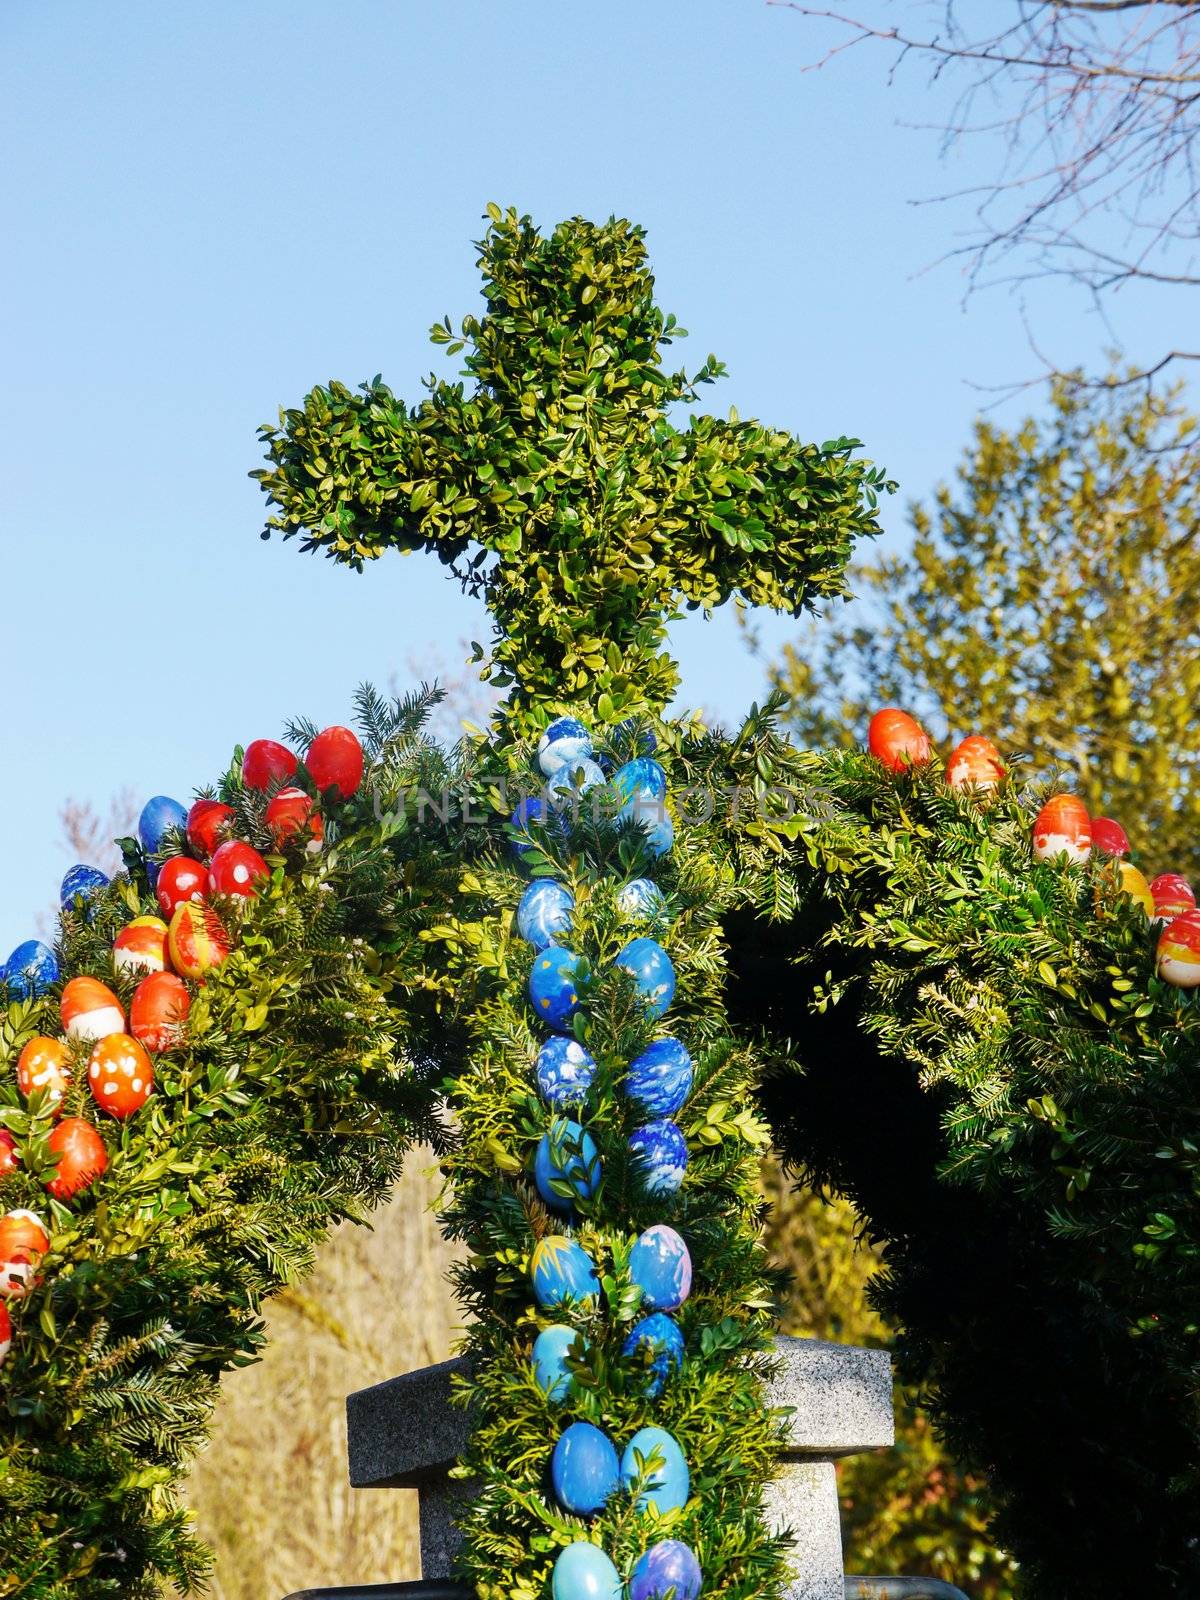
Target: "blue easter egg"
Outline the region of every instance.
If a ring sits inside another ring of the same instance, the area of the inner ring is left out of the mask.
[[[183,834],[186,829],[187,810],[177,800],[159,794],[147,801],[140,814],[138,824],[138,835],[143,848],[147,855],[155,855],[163,848],[169,832],[176,830]]]
[[[692,1265],[687,1245],[677,1231],[664,1224],[656,1224],[642,1233],[631,1248],[629,1259],[630,1278],[642,1291],[642,1303],[648,1310],[673,1311],[686,1301],[691,1291]]]
[[[562,1032],[567,1030],[571,1018],[580,1006],[576,986],[576,970],[579,959],[575,954],[559,946],[550,945],[536,955],[528,980],[528,990],[532,1006],[539,1019],[552,1029]]]
[[[685,1046],[677,1038],[669,1037],[652,1042],[628,1067],[624,1084],[627,1094],[654,1116],[668,1116],[680,1111],[690,1094],[693,1080],[693,1062]]]
[[[676,1123],[668,1119],[658,1119],[636,1130],[629,1142],[641,1180],[648,1193],[660,1196],[676,1193],[682,1185],[688,1164],[688,1149],[686,1139]]]
[[[60,905],[65,909],[72,908],[77,898],[82,898],[84,902],[107,886],[110,880],[106,874],[99,869],[85,864],[77,864],[69,868],[62,881],[60,889]]]
[[[660,1312],[655,1312],[639,1321],[625,1340],[622,1351],[625,1356],[651,1354],[644,1391],[648,1397],[655,1398],[661,1393],[672,1371],[682,1371],[685,1349],[683,1336],[676,1322],[669,1316]]]
[[[567,1359],[578,1339],[586,1351],[589,1342],[574,1329],[566,1325],[556,1324],[545,1329],[538,1336],[533,1347],[531,1359],[535,1380],[545,1393],[547,1400],[559,1404],[568,1397],[572,1376],[567,1366]]]
[[[539,740],[537,751],[538,765],[545,776],[552,779],[563,764],[569,761],[591,757],[593,749],[591,735],[583,723],[572,717],[562,717],[551,722]]]
[[[668,954],[656,940],[646,937],[639,937],[627,944],[616,958],[616,964],[633,976],[639,993],[647,1003],[647,1008],[653,1017],[661,1016],[668,1008],[674,996],[676,984],[675,970]]]
[[[622,1600],[623,1588],[619,1573],[610,1558],[597,1546],[587,1541],[576,1541],[565,1548],[556,1559],[552,1577],[552,1600]]]
[[[564,885],[552,879],[539,879],[529,885],[523,894],[517,908],[517,924],[520,936],[539,950],[552,943],[556,935],[570,930],[574,897]]]
[[[667,1539],[652,1544],[636,1562],[630,1578],[629,1593],[630,1600],[666,1600],[670,1594],[677,1600],[697,1600],[702,1586],[702,1574],[698,1560],[689,1546],[679,1540]]]
[[[576,1422],[567,1427],[556,1442],[551,1461],[551,1480],[556,1498],[565,1509],[578,1515],[589,1516],[599,1511],[619,1485],[619,1464],[615,1446],[600,1429],[587,1422]]]
[[[588,1051],[574,1039],[558,1036],[548,1040],[539,1051],[535,1066],[538,1089],[546,1103],[553,1108],[568,1108],[582,1104],[596,1073],[596,1063]]]
[[[532,1253],[530,1270],[534,1295],[542,1310],[554,1310],[568,1302],[587,1303],[597,1300],[600,1290],[600,1282],[591,1258],[576,1241],[561,1235],[548,1235],[539,1240]]]
[[[518,836],[511,841],[513,851],[518,859],[524,859],[533,849],[541,849],[547,813],[547,807],[540,796],[530,796],[520,801],[512,813],[510,823]]]
[[[661,891],[654,882],[646,878],[638,878],[622,886],[616,896],[617,907],[625,920],[641,924],[654,922],[665,915],[666,901]]]
[[[687,1502],[690,1486],[689,1472],[682,1450],[672,1435],[660,1427],[649,1426],[641,1429],[633,1436],[622,1455],[620,1468],[622,1481],[628,1486],[641,1479],[642,1471],[638,1464],[639,1455],[644,1466],[656,1454],[660,1463],[652,1469],[637,1500],[638,1509],[643,1510],[653,1504],[661,1515],[682,1508]]]
[[[565,761],[547,785],[547,792],[551,805],[557,810],[569,813],[579,806],[580,797],[589,791],[605,784],[606,776],[602,768],[593,760],[586,758]]]
[[[619,797],[623,805],[642,795],[648,801],[661,801],[667,793],[667,781],[665,771],[657,761],[643,755],[627,762],[618,769],[610,781],[611,787]]]
[[[641,832],[645,843],[653,856],[660,857],[672,848],[674,841],[674,824],[662,800],[640,795],[619,809],[618,820],[635,820]]]
[[[23,942],[14,949],[5,963],[5,980],[9,988],[25,998],[35,998],[43,994],[60,979],[60,970],[55,952],[42,941],[32,939]]]
[[[596,1193],[601,1177],[601,1164],[595,1142],[578,1122],[568,1119],[555,1119],[550,1131],[543,1135],[536,1152],[534,1174],[536,1187],[544,1203],[553,1210],[570,1211],[575,1201],[589,1199]],[[555,1183],[569,1187],[570,1195],[564,1195],[554,1188]]]

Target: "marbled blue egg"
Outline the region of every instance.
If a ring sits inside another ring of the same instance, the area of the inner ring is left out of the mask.
[[[531,851],[542,847],[547,808],[542,798],[538,796],[530,796],[521,800],[513,811],[510,823],[516,835],[511,841],[513,852],[519,860],[525,858]]]
[[[530,1269],[533,1291],[539,1306],[544,1310],[553,1310],[570,1303],[590,1303],[598,1298],[601,1286],[594,1264],[585,1250],[575,1241],[563,1235],[548,1235],[539,1240],[532,1253]]]
[[[534,1342],[531,1359],[535,1379],[550,1402],[560,1403],[566,1399],[570,1390],[571,1376],[566,1359],[579,1341],[585,1351],[588,1347],[588,1341],[572,1327],[556,1323],[543,1330]]]
[[[682,1333],[674,1319],[662,1312],[656,1312],[638,1321],[623,1344],[623,1355],[628,1356],[650,1352],[650,1359],[644,1391],[648,1397],[655,1398],[661,1393],[669,1376],[683,1368],[685,1349]]]
[[[552,1209],[564,1212],[570,1211],[576,1201],[589,1199],[596,1193],[601,1177],[601,1164],[595,1141],[575,1120],[556,1118],[549,1132],[543,1135],[536,1152],[534,1174],[536,1187],[544,1203]],[[554,1183],[567,1185],[571,1195],[564,1195],[556,1191]]]
[[[641,1478],[638,1457],[645,1466],[655,1454],[659,1459],[659,1464],[653,1467],[637,1500],[638,1509],[644,1510],[653,1503],[660,1515],[682,1508],[686,1504],[690,1488],[690,1477],[686,1461],[678,1443],[670,1433],[658,1426],[647,1426],[635,1433],[622,1455],[620,1467],[622,1481],[629,1487]]]
[[[623,1586],[619,1573],[610,1558],[597,1545],[581,1540],[568,1545],[556,1559],[552,1577],[552,1600],[622,1600]]]
[[[587,758],[566,762],[548,783],[546,792],[551,806],[561,819],[561,826],[566,828],[580,821],[596,821],[611,815],[610,809],[600,804],[584,800],[589,792],[603,788],[607,780],[602,768],[593,760]]]
[[[645,878],[637,878],[622,886],[616,896],[616,904],[624,920],[640,924],[650,924],[665,918],[666,902],[662,892],[652,880]]]
[[[539,1092],[550,1108],[565,1109],[582,1105],[597,1070],[595,1061],[588,1051],[574,1039],[558,1036],[548,1040],[542,1047],[536,1059],[535,1072]]]
[[[538,765],[545,776],[552,779],[563,764],[568,761],[591,757],[593,749],[591,735],[583,723],[572,717],[562,717],[551,722],[539,740],[537,751]]]
[[[674,996],[676,984],[675,970],[668,954],[656,940],[646,937],[639,937],[629,942],[616,958],[616,964],[633,976],[638,992],[646,1002],[650,1014],[655,1017],[661,1016],[668,1008]]]
[[[603,1431],[588,1422],[575,1422],[565,1429],[556,1442],[551,1461],[551,1480],[556,1498],[565,1509],[577,1515],[590,1516],[601,1510],[618,1486],[620,1468],[615,1446]]]
[[[42,941],[32,939],[23,942],[12,951],[5,964],[5,980],[10,990],[26,998],[35,998],[43,994],[60,979],[60,968],[55,952]]]
[[[682,1186],[688,1165],[688,1146],[682,1131],[674,1121],[665,1118],[653,1121],[636,1130],[628,1142],[641,1179],[648,1193],[659,1196],[674,1194]]]
[[[147,801],[141,811],[138,823],[138,835],[143,848],[147,855],[155,855],[162,849],[171,831],[185,832],[187,811],[178,801],[163,795],[157,795]]]
[[[65,909],[72,909],[76,898],[82,898],[84,902],[104,889],[110,881],[108,875],[97,868],[84,864],[77,864],[69,868],[62,881],[60,889],[60,905]]]
[[[630,1278],[642,1291],[642,1305],[649,1310],[673,1311],[686,1301],[691,1291],[692,1265],[687,1245],[677,1231],[665,1224],[656,1224],[642,1233],[631,1248],[629,1259]]]
[[[639,756],[627,762],[617,770],[610,781],[611,787],[625,805],[640,795],[645,796],[647,800],[661,801],[667,793],[667,781],[665,771],[657,761],[645,756]]]
[[[524,891],[517,909],[517,923],[520,936],[539,950],[554,942],[557,934],[570,931],[574,897],[564,885],[554,880],[542,878],[533,882]]]
[[[659,1541],[649,1547],[635,1563],[629,1585],[629,1600],[665,1600],[672,1594],[674,1600],[697,1600],[702,1586],[702,1572],[694,1552],[682,1541],[669,1539]]]
[[[579,1006],[576,984],[577,955],[559,946],[550,945],[536,955],[529,976],[528,987],[531,1004],[539,1020],[556,1031],[565,1032]]]
[[[659,1117],[674,1115],[686,1102],[691,1091],[694,1073],[692,1060],[685,1046],[677,1038],[667,1037],[653,1042],[628,1067],[624,1084],[626,1092],[650,1113]]]

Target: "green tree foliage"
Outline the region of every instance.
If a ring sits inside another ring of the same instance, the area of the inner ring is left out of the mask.
[[[912,508],[912,546],[857,568],[852,585],[862,596],[836,624],[789,646],[773,677],[793,698],[792,727],[811,743],[857,743],[874,708],[895,702],[928,719],[930,728],[985,734],[1044,774],[1061,768],[1092,811],[1116,816],[1156,870],[1200,871],[1200,635],[1197,600],[1200,590],[1200,421],[1182,406],[1178,392],[1158,395],[1139,389],[1100,389],[1059,382],[1047,415],[1007,429],[981,419],[952,486],[939,488],[933,506]]]

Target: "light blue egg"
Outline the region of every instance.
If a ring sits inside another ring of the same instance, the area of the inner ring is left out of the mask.
[[[660,1395],[669,1376],[674,1372],[681,1371],[684,1363],[685,1347],[682,1333],[674,1319],[662,1312],[656,1312],[638,1321],[623,1344],[623,1354],[627,1356],[651,1354],[644,1391],[648,1397],[655,1398]]]
[[[646,937],[639,937],[629,942],[616,958],[616,964],[633,976],[638,992],[646,1002],[648,1010],[653,1017],[661,1016],[668,1008],[674,996],[676,984],[675,970],[668,954],[656,940]]]
[[[69,868],[62,881],[60,889],[60,904],[63,909],[72,909],[77,898],[81,899],[86,903],[90,898],[103,890],[109,883],[109,877],[99,869],[86,864],[77,864]]]
[[[653,1121],[636,1130],[628,1142],[641,1180],[648,1193],[659,1196],[674,1194],[682,1186],[688,1165],[688,1146],[682,1131],[674,1121],[665,1118]]]
[[[539,1020],[556,1031],[565,1032],[579,1007],[576,974],[579,959],[577,955],[559,946],[549,945],[535,956],[528,983],[530,1001]]]
[[[557,774],[561,766],[568,761],[591,757],[593,750],[591,735],[583,723],[572,717],[562,717],[551,722],[540,738],[537,749],[538,764],[545,777],[552,778]]]
[[[535,1072],[539,1091],[547,1104],[556,1109],[565,1109],[582,1105],[597,1070],[595,1061],[588,1051],[574,1039],[559,1036],[549,1039],[542,1047],[535,1062]]]
[[[568,1396],[572,1379],[567,1360],[579,1341],[584,1351],[588,1348],[588,1341],[572,1327],[556,1323],[542,1331],[534,1343],[531,1359],[535,1380],[545,1393],[547,1399],[556,1404],[564,1401]]]
[[[570,931],[574,897],[564,885],[554,880],[542,878],[531,883],[523,894],[517,908],[517,924],[520,936],[539,950],[553,943],[557,934]]]
[[[681,1541],[668,1539],[659,1541],[650,1546],[636,1562],[630,1578],[629,1593],[630,1600],[666,1600],[669,1595],[676,1600],[697,1600],[702,1586],[702,1573],[698,1560],[690,1547]]]
[[[552,1209],[565,1212],[571,1210],[576,1201],[590,1199],[595,1195],[601,1179],[601,1164],[595,1141],[575,1120],[555,1118],[549,1132],[543,1135],[536,1152],[534,1174],[536,1187],[544,1203]],[[556,1190],[555,1183],[569,1187],[570,1195],[564,1195]]]
[[[5,980],[10,990],[26,998],[36,998],[43,994],[60,979],[60,967],[54,951],[42,941],[32,939],[23,942],[12,951],[5,964]]]
[[[642,1233],[631,1249],[629,1259],[630,1278],[642,1291],[642,1303],[648,1310],[671,1311],[682,1305],[690,1295],[692,1280],[692,1264],[687,1245],[677,1231],[665,1224],[656,1224]]]
[[[627,1068],[624,1086],[627,1094],[654,1116],[672,1116],[681,1109],[690,1094],[694,1076],[692,1059],[685,1046],[676,1038],[669,1037],[652,1042]]]
[[[671,1434],[658,1426],[647,1426],[635,1433],[622,1455],[620,1468],[622,1480],[627,1487],[642,1478],[638,1458],[647,1466],[653,1454],[659,1458],[659,1464],[653,1467],[637,1500],[638,1509],[643,1510],[652,1504],[660,1515],[680,1509],[686,1504],[691,1486],[687,1464],[680,1446]]]
[[[617,907],[625,920],[640,924],[654,923],[665,916],[666,902],[660,889],[651,879],[637,878],[622,886],[616,896]]]
[[[590,1305],[598,1298],[601,1286],[594,1264],[585,1250],[575,1241],[563,1235],[548,1235],[539,1240],[532,1253],[530,1269],[533,1291],[538,1304],[544,1310],[554,1310],[570,1304]]]
[[[606,777],[601,767],[590,758],[566,761],[547,785],[547,793],[551,806],[562,815],[564,822],[576,820],[581,817],[585,820],[591,820],[593,815],[591,808],[582,804],[582,797],[605,784]]]
[[[144,851],[148,855],[158,854],[166,843],[168,834],[173,831],[185,832],[187,811],[178,801],[163,795],[157,795],[147,801],[140,814],[138,824],[138,835]]]
[[[653,857],[660,857],[670,850],[674,842],[674,825],[663,798],[643,789],[618,808],[617,822],[635,823]]]
[[[576,1541],[565,1548],[556,1559],[552,1577],[552,1600],[622,1600],[623,1588],[620,1576],[613,1562],[598,1546],[586,1541]]]
[[[602,1430],[587,1422],[576,1422],[567,1427],[556,1442],[551,1461],[551,1480],[556,1498],[565,1509],[577,1515],[590,1516],[600,1511],[619,1485],[619,1463],[615,1446]]]
[[[647,800],[660,801],[666,796],[667,782],[665,771],[657,761],[645,756],[639,756],[627,762],[617,770],[609,782],[623,804],[627,804],[639,796],[644,796]]]

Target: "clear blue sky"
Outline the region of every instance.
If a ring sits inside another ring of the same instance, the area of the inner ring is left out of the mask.
[[[277,542],[261,544],[255,427],[330,375],[355,383],[379,371],[405,395],[441,357],[425,341],[430,322],[476,305],[472,241],[487,200],[515,204],[548,225],[567,214],[626,214],[647,225],[662,301],[691,331],[691,359],[716,349],[732,376],[712,400],[817,438],[853,433],[917,496],[952,468],[979,398],[965,383],[1028,376],[1031,366],[1014,303],[991,297],[962,312],[954,269],[918,274],[950,241],[961,216],[907,202],[973,175],[967,157],[948,175],[931,134],[901,127],[932,115],[919,77],[886,91],[879,60],[802,77],[811,42],[799,17],[753,0],[601,0],[601,4],[286,0],[162,5],[159,0],[8,0],[0,17],[0,293],[4,330],[0,350],[0,666],[5,754],[0,792],[0,956],[32,931],[66,867],[56,812],[67,794],[103,804],[120,786],[186,797],[224,765],[233,742],[276,732],[289,714],[344,720],[355,683],[454,663],[460,637],[483,637],[485,624],[431,560],[390,558],[360,578]],[[679,632],[686,702],[732,720],[759,690],[762,676],[723,617]],[[1053,311],[1059,356],[1094,360],[1105,333],[1066,297]],[[1130,328],[1132,346],[1155,347],[1161,333],[1150,310]],[[886,514],[893,537],[904,532],[901,499]]]

